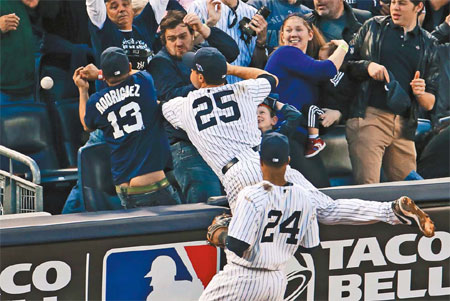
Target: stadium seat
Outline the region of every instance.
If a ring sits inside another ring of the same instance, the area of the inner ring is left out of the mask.
[[[111,164],[108,146],[104,143],[100,143],[83,146],[78,153],[78,174],[79,184],[81,188],[82,201],[85,205],[86,211],[93,211],[112,210],[123,209],[116,194],[111,172]]]
[[[83,130],[79,117],[78,110],[79,102],[78,98],[71,98],[53,102],[53,106],[57,121],[58,129],[58,140],[61,146],[65,155],[63,159],[66,166],[77,166],[77,153],[79,148],[85,144],[89,137],[89,134]]]
[[[30,157],[35,160],[40,169],[41,177],[41,184],[44,189],[44,210],[53,214],[59,213],[64,205],[63,201],[76,181],[77,177],[77,173],[76,168],[68,169],[60,169],[61,165],[58,159],[54,141],[54,131],[55,125],[51,123],[46,105],[42,103],[16,103],[0,105],[0,144],[17,151]],[[29,180],[32,179],[31,173],[25,165],[13,160],[13,170],[14,174],[19,174]],[[9,171],[9,162],[8,158],[1,156],[0,169]]]
[[[36,161],[40,169],[59,169],[59,164],[54,147],[53,132],[52,127],[50,123],[46,105],[38,103],[28,103],[24,104],[5,104],[0,107],[0,144],[7,147],[29,156]],[[29,170],[24,165],[18,163],[13,166],[14,172],[22,173]],[[8,166],[2,165],[2,169],[9,170]]]
[[[328,173],[330,180],[331,186],[351,185],[354,183],[352,173],[352,168],[348,150],[348,146],[345,134],[345,125],[338,125],[330,128],[327,131],[322,137],[327,145],[325,149],[320,154]]]
[[[43,55],[38,66],[39,77],[39,81],[44,77],[48,76],[52,78],[54,83],[53,87],[48,90],[43,89],[38,82],[37,87],[37,101],[46,103],[49,109],[50,117],[51,121],[55,124],[56,149],[59,156],[59,160],[64,167],[73,167],[77,165],[77,150],[88,140],[88,134],[83,131],[78,115],[78,91],[73,82],[70,63],[71,55],[67,53],[53,53]],[[90,92],[94,92],[95,88],[93,84]]]

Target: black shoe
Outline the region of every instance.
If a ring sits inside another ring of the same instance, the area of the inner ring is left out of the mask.
[[[427,237],[431,237],[434,236],[435,227],[433,222],[428,215],[417,206],[411,198],[404,196],[392,202],[392,208],[394,213],[399,219],[403,223],[409,225],[417,225],[422,233]]]

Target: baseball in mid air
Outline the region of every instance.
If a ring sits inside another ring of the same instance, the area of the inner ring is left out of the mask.
[[[52,88],[54,84],[54,82],[52,78],[48,76],[46,76],[42,78],[40,83],[42,88],[46,90],[48,90]]]

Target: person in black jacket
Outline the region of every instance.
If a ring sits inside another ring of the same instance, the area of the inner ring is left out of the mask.
[[[417,16],[423,8],[423,0],[392,0],[390,8],[391,15],[386,17],[375,17],[365,23],[350,44],[354,60],[349,62],[349,68],[351,75],[364,81],[361,85],[350,109],[350,118],[347,122],[346,132],[355,181],[359,183],[377,183],[380,179],[380,170],[382,166],[388,181],[402,180],[412,171],[416,170],[416,151],[413,139],[417,125],[417,113],[419,105],[429,111],[433,108],[437,89],[437,79],[439,75],[439,65],[434,38],[417,24]],[[397,111],[394,106],[390,105],[388,94],[385,89],[385,83],[389,82],[388,70],[393,74],[403,90],[407,92],[409,97],[400,100],[407,103],[408,107],[403,111]]]
[[[306,19],[320,29],[327,41],[344,39],[348,44],[365,21],[372,17],[372,15],[369,11],[353,8],[344,0],[314,0],[314,6],[315,8],[313,12],[305,16]]]
[[[181,60],[182,55],[189,51],[194,51],[203,46],[208,45],[217,48],[225,57],[229,63],[235,60],[239,53],[238,45],[231,37],[221,30],[215,27],[209,27],[201,23],[199,17],[192,13],[187,14],[179,11],[171,11],[161,20],[161,39],[164,46],[151,61],[148,69],[154,80],[158,95],[158,99],[163,102],[179,96],[184,97],[196,88],[190,82],[191,71]],[[169,139],[174,165],[174,175],[181,189],[182,197],[186,203],[206,202],[209,197],[222,195],[220,181],[192,144],[184,131],[175,129],[166,121],[165,126]],[[194,45],[194,32],[198,33],[206,42],[202,44]]]

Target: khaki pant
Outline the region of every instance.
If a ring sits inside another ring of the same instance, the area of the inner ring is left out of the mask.
[[[379,183],[380,179],[380,171],[382,166],[388,181],[402,181],[412,170],[416,170],[416,153],[414,141],[408,140],[402,137],[402,128],[408,120],[401,116],[397,115],[372,107],[367,107],[365,118],[353,118],[348,120],[346,126],[346,135],[349,147],[349,152],[353,170],[354,179],[357,184],[375,183]]]

